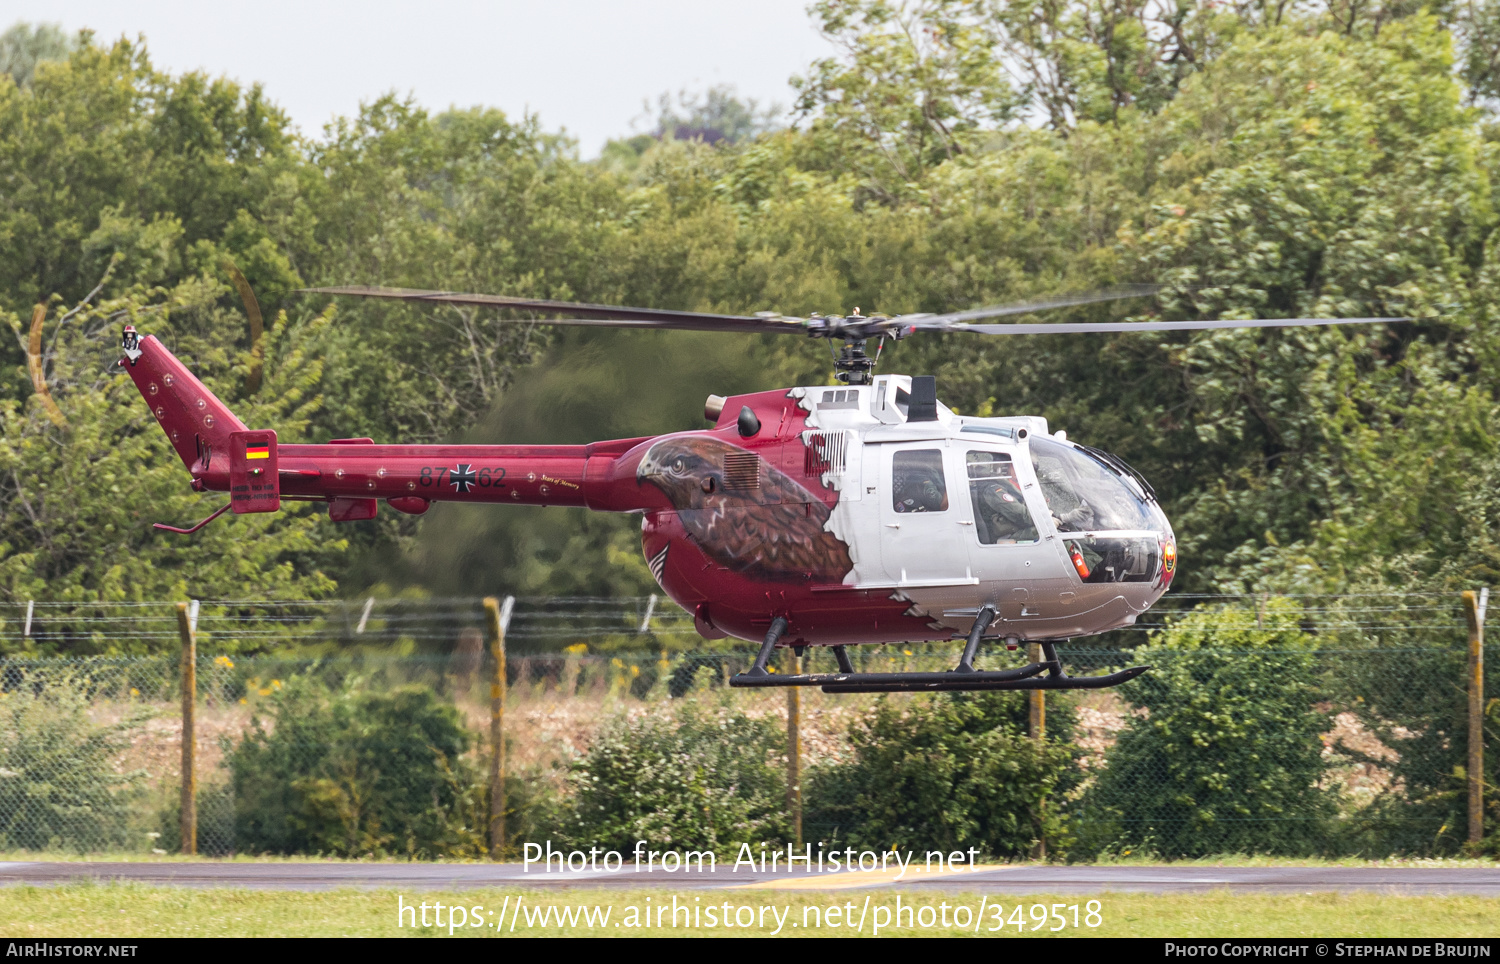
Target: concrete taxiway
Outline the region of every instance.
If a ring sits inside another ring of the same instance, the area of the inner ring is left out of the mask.
[[[195,861],[189,862],[0,862],[0,885],[60,885],[79,882],[311,891],[336,889],[613,888],[800,890],[888,889],[1021,895],[1034,894],[1082,895],[1109,892],[1179,893],[1224,890],[1241,893],[1361,892],[1500,896],[1500,869],[1367,866],[1260,867],[1004,865],[925,872],[919,862],[901,874],[894,870],[841,872],[736,870],[722,862],[713,870],[665,872],[660,868],[635,870],[630,863],[613,872],[600,869],[577,872],[525,868],[520,864],[440,863]]]

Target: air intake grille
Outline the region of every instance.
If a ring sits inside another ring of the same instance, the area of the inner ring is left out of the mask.
[[[724,484],[727,489],[738,490],[754,490],[760,488],[760,470],[761,460],[758,455],[751,453],[727,453],[724,460]]]
[[[842,431],[810,431],[802,434],[805,447],[804,462],[804,473],[809,476],[820,476],[825,473],[840,475],[844,473],[846,465],[846,433]]]

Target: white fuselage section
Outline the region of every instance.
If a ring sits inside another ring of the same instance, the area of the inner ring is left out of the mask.
[[[1025,639],[1055,639],[1091,634],[1130,625],[1165,592],[1175,568],[1175,539],[1166,518],[1133,475],[1048,432],[1046,419],[1032,416],[988,418],[961,417],[939,402],[934,420],[908,421],[903,398],[909,397],[911,378],[886,374],[867,386],[844,388],[814,387],[794,389],[792,395],[807,413],[805,442],[826,454],[824,482],[840,493],[826,528],[849,545],[854,566],[843,582],[854,588],[884,590],[910,605],[908,613],[961,636],[968,632],[978,611],[988,604],[999,614],[988,634]]]

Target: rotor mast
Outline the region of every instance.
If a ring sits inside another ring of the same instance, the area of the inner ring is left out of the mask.
[[[871,383],[876,360],[868,355],[865,350],[867,340],[862,338],[846,340],[834,363],[838,381],[851,385],[866,385]]]

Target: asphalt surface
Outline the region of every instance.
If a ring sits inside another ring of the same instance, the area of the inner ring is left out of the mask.
[[[676,890],[739,888],[755,890],[814,890],[885,889],[1003,894],[1094,894],[1106,892],[1182,893],[1221,890],[1243,893],[1363,892],[1500,896],[1500,868],[1284,867],[1147,867],[1033,866],[982,867],[939,873],[881,871],[831,872],[735,870],[722,863],[714,871],[668,873],[659,868],[636,872],[630,863],[616,871],[546,872],[518,864],[215,862],[106,862],[0,862],[0,885],[55,885],[82,882],[313,891],[346,888],[433,889],[571,887],[608,888],[651,887]]]

